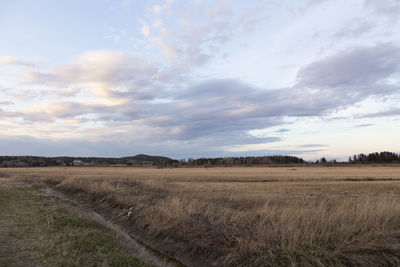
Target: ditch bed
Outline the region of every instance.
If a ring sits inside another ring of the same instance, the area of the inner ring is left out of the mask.
[[[46,186],[46,193],[50,195],[56,196],[66,201],[70,202],[75,209],[82,214],[91,218],[105,225],[122,237],[127,245],[141,251],[147,257],[151,257],[159,266],[173,266],[177,267],[188,266],[208,266],[217,265],[213,262],[209,262],[209,259],[192,255],[188,255],[184,253],[185,249],[185,244],[173,242],[172,240],[157,240],[146,237],[144,233],[134,228],[129,222],[130,216],[134,216],[132,209],[123,209],[107,202],[103,199],[97,200],[93,200],[88,194],[76,192],[75,193],[62,190],[54,186]]]

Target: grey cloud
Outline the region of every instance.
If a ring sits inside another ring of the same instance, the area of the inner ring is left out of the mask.
[[[315,88],[335,88],[364,85],[373,85],[382,80],[399,71],[400,63],[400,48],[390,43],[383,43],[374,46],[358,47],[344,53],[317,61],[300,70],[298,74],[298,86],[305,86]]]
[[[279,133],[288,132],[291,130],[284,128],[282,128],[276,131],[274,132]]]
[[[392,19],[396,19],[400,17],[400,1],[396,0],[365,0],[364,2],[366,6],[370,8],[377,14],[381,15],[386,16]]]
[[[16,87],[10,88],[2,87],[0,90],[3,94],[14,100],[17,103],[22,101],[22,102],[31,100],[37,98],[39,98],[45,95],[49,95],[49,91],[47,89],[46,91],[29,89],[22,88]]]
[[[372,126],[375,124],[359,124],[361,125],[357,125],[354,127],[360,128]]]
[[[333,36],[334,40],[339,39],[356,38],[361,36],[365,34],[374,28],[374,25],[369,21],[357,19],[357,20],[352,21],[350,24],[346,25],[335,33]]]
[[[9,101],[0,101],[0,105],[10,105],[15,104],[13,102]]]
[[[163,110],[177,118],[166,121],[164,127],[175,126],[181,126],[180,138],[198,137],[233,131],[243,131],[260,128],[266,128],[281,123],[280,118],[287,116],[295,117],[324,115],[333,110],[348,106],[372,96],[384,96],[399,93],[399,84],[386,85],[384,81],[399,72],[400,48],[387,42],[370,47],[356,47],[349,51],[322,59],[302,68],[298,73],[299,81],[294,87],[268,90],[262,90],[236,80],[209,80],[184,90],[176,95],[176,101],[173,108],[166,105]]]
[[[319,7],[320,6],[330,2],[333,2],[333,0],[305,0],[302,6],[294,11],[300,12],[298,13],[303,13],[308,10]]]
[[[282,140],[281,138],[272,136],[273,137],[260,138],[249,135],[243,132],[242,133],[238,132],[226,132],[223,134],[217,134],[213,136],[203,137],[191,140],[185,140],[185,144],[201,144],[205,147],[210,148],[214,148],[217,150],[224,146],[228,147],[233,145],[237,146],[238,145],[248,145],[261,144],[272,143],[277,142]]]
[[[400,116],[400,108],[392,108],[386,111],[383,111],[379,112],[366,114],[361,117],[363,118],[368,118],[385,117],[396,116]]]
[[[320,147],[327,147],[327,145],[321,144],[303,144],[305,145],[301,145],[298,147],[305,148]]]
[[[328,2],[325,0],[326,1],[320,0],[305,0],[304,3],[305,1],[305,6],[308,7],[318,6],[319,5],[325,2]]]
[[[75,102],[53,102],[55,103],[47,104],[37,105],[29,109],[13,111],[4,111],[0,110],[3,117],[20,118],[27,122],[35,123],[36,122],[53,122],[58,119],[70,119],[75,117],[90,114],[95,116],[92,120],[103,121],[111,121],[116,119],[120,121],[123,120],[127,120],[132,119],[125,116],[123,116],[118,113],[115,107],[99,104],[87,104]]]
[[[21,113],[17,111],[4,111],[4,110],[0,108],[0,114],[2,119],[10,118],[14,119],[20,117],[21,117]]]
[[[30,112],[25,112],[23,117],[27,120],[40,121],[40,120],[49,121],[57,119],[64,119],[69,118],[80,115],[93,113],[97,111],[98,112],[104,112],[104,110],[96,110],[96,106],[91,105],[87,105],[79,103],[69,102],[63,102],[61,103],[54,103],[50,105],[45,106],[45,109],[41,111],[41,110]]]
[[[49,121],[57,119],[66,119],[77,116],[93,114],[95,120],[104,122],[108,125],[112,122],[122,122],[152,127],[155,130],[148,134],[148,140],[156,141],[169,140],[200,140],[204,143],[209,142],[221,145],[236,144],[246,144],[275,142],[281,139],[277,137],[258,138],[247,135],[247,131],[256,128],[265,128],[282,124],[282,120],[278,118],[270,118],[270,114],[261,114],[259,110],[245,110],[258,95],[254,96],[256,89],[231,80],[217,80],[204,83],[194,87],[193,90],[171,103],[155,103],[151,104],[146,101],[139,101],[113,106],[87,104],[70,102],[62,102],[38,107],[33,111],[20,114],[25,119],[31,121]],[[219,92],[216,88],[226,91],[226,94]],[[246,93],[250,94],[250,98],[246,99]],[[205,91],[205,95],[201,95],[201,91]],[[191,106],[186,106],[189,102]]]
[[[212,60],[218,53],[221,47],[232,39],[232,37],[236,28],[232,22],[227,21],[222,21],[210,22],[209,24],[190,29],[189,31],[181,33],[179,37],[178,43],[184,42],[188,47],[182,51],[183,63],[185,67],[202,66]]]
[[[245,131],[256,128],[264,128],[281,124],[281,119],[271,118],[269,113],[263,114],[258,104],[255,100],[257,90],[249,86],[233,80],[213,80],[205,82],[193,87],[179,95],[179,99],[171,105],[165,104],[162,109],[165,113],[171,116],[170,120],[163,122],[162,126],[172,128],[179,127],[180,131],[176,134],[178,138],[187,139],[192,139],[210,135],[215,136],[220,134],[229,136],[231,132],[240,131]],[[262,95],[265,101],[265,95]]]

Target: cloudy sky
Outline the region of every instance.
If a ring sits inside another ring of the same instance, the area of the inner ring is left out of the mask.
[[[25,155],[126,156],[141,153],[170,156],[174,158],[252,155],[287,154],[313,159],[325,156],[331,159],[344,159],[353,154],[387,150],[400,153],[400,0],[254,0],[250,1],[232,0],[77,0],[65,1],[43,0],[0,0],[0,155]]]

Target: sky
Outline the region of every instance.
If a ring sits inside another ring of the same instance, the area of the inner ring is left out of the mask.
[[[400,0],[230,0],[76,0],[64,1],[42,0],[0,0],[0,155],[77,156],[98,156],[119,157],[140,154],[163,155],[171,158],[270,155],[294,155],[309,160],[321,158],[343,160],[354,154],[381,151],[400,152]]]

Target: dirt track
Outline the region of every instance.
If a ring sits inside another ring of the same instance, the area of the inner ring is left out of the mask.
[[[36,185],[27,184],[20,181],[2,177],[0,183],[0,266],[50,266],[54,264],[54,259],[47,259],[44,255],[49,251],[38,242],[33,242],[36,236],[30,233],[37,232],[43,227],[47,228],[47,225],[37,225],[38,221],[34,214],[30,214],[26,208],[30,208],[33,213],[37,212],[33,206],[42,206],[57,205],[57,208],[65,208],[73,214],[91,221],[95,221],[111,230],[117,238],[117,243],[135,256],[142,258],[147,263],[141,263],[137,265],[175,266],[177,265],[172,259],[168,259],[161,254],[141,244],[130,235],[122,230],[122,228],[106,219],[88,207],[80,204],[76,201],[66,195],[56,191],[48,187],[40,187]],[[47,224],[55,223],[50,221],[48,216]],[[48,242],[49,240],[44,239],[40,242]],[[61,255],[65,258],[69,255]],[[47,199],[46,204],[42,201]],[[63,262],[63,260],[58,259],[56,260]],[[112,267],[115,264],[109,263]]]

